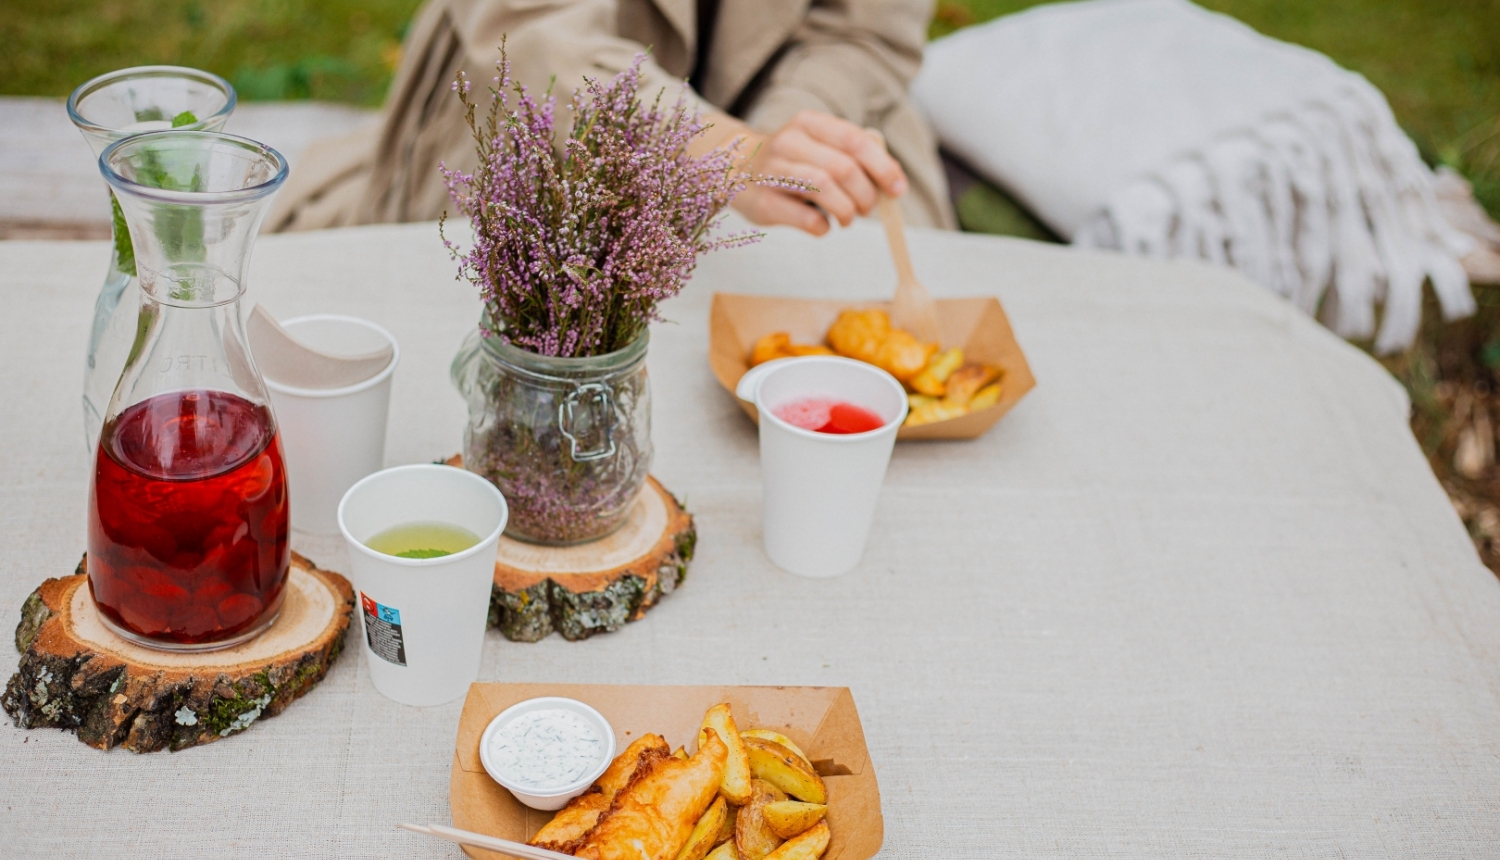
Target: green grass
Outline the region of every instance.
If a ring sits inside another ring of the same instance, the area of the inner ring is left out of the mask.
[[[88,78],[117,68],[148,63],[174,63],[207,69],[227,77],[247,100],[313,98],[378,106],[398,60],[400,40],[420,0],[5,0],[0,27],[0,94],[63,96]],[[1469,177],[1490,212],[1500,214],[1500,0],[1204,0],[1203,6],[1235,16],[1268,35],[1316,48],[1364,75],[1386,93],[1400,121],[1430,161],[1453,164]],[[1038,0],[939,0],[933,36],[1039,4]],[[1027,230],[1027,224],[977,198],[967,223],[978,230]]]
[[[1063,241],[1029,211],[1005,192],[976,178],[972,186],[958,195],[955,204],[957,218],[964,231],[971,232],[1012,236],[1047,242]]]
[[[1495,0],[1200,0],[1201,6],[1236,17],[1266,35],[1319,50],[1346,67],[1359,72],[1385,93],[1398,119],[1429,162],[1451,164],[1472,181],[1477,196],[1493,216],[1500,217],[1500,3]],[[1039,0],[940,0],[932,31],[933,36],[1041,4]]]
[[[162,63],[186,65],[209,70],[230,79],[245,99],[322,99],[374,106],[382,101],[398,56],[401,37],[420,0],[6,0],[0,19],[0,94],[63,96],[94,75],[133,65]]]

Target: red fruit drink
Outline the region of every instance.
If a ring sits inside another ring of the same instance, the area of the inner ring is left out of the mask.
[[[870,410],[850,403],[823,398],[805,398],[773,409],[777,417],[797,427],[822,433],[843,435],[867,432],[883,427],[886,422]]]
[[[161,394],[133,405],[105,425],[98,450],[89,506],[88,575],[94,601],[106,619],[125,631],[172,647],[212,645],[255,632],[279,608],[289,565],[288,499],[282,450],[268,408],[228,392],[203,390]]]

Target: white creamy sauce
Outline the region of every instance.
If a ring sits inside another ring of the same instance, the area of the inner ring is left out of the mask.
[[[604,753],[604,742],[595,726],[577,713],[563,709],[545,709],[521,714],[503,725],[490,737],[489,752],[495,767],[510,780],[527,787],[540,790],[556,789],[578,781],[597,765]]]

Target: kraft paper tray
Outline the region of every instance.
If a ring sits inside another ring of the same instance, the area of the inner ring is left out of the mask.
[[[476,683],[471,686],[462,711],[450,781],[450,805],[454,827],[518,841],[530,839],[554,814],[528,809],[488,776],[479,760],[479,739],[490,720],[512,704],[538,696],[564,696],[584,702],[601,712],[615,729],[619,750],[648,731],[662,735],[671,746],[693,748],[705,712],[716,703],[729,702],[738,726],[772,728],[784,734],[805,751],[828,787],[828,820],[832,838],[822,860],[867,860],[879,851],[884,837],[878,785],[851,692],[843,687],[656,686]],[[502,858],[501,854],[465,846],[464,851],[474,858]]]
[[[989,297],[936,300],[943,347],[962,346],[967,361],[991,364],[1004,369],[1001,399],[992,407],[948,420],[924,425],[901,427],[897,440],[968,439],[980,437],[1035,386],[1035,380],[998,299]],[[739,379],[749,368],[749,354],[756,340],[776,331],[788,331],[794,343],[821,344],[839,313],[845,309],[890,308],[887,301],[855,302],[715,293],[711,307],[709,360],[714,375],[732,398]],[[759,420],[754,405],[735,399],[753,420]]]

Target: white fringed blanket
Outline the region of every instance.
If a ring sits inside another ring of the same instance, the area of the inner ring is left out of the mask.
[[[1471,314],[1475,304],[1459,259],[1473,244],[1447,225],[1436,208],[1432,174],[1397,124],[1384,97],[1369,82],[1314,51],[1266,38],[1239,22],[1180,0],[1089,0],[1044,6],[957,33],[931,45],[912,91],[948,149],[1015,194],[1073,244],[1162,258],[1193,257],[1233,266],[1349,338],[1375,337],[1378,351],[1394,351],[1412,342],[1420,322],[1423,281],[1430,278],[1446,317]]]

